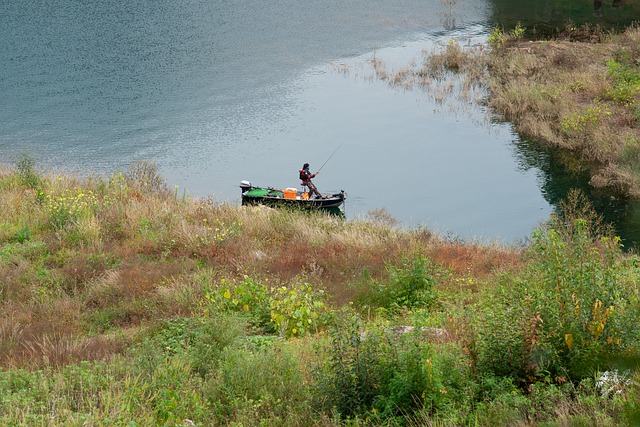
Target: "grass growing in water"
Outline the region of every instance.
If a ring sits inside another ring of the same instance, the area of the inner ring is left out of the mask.
[[[374,58],[373,62],[376,78],[388,81],[391,86],[403,88],[421,88],[441,106],[452,97],[462,101],[454,108],[464,110],[469,100],[485,105],[514,124],[518,132],[540,142],[569,150],[579,156],[590,168],[592,177],[590,183],[595,187],[607,187],[623,195],[640,196],[640,170],[638,166],[640,148],[640,107],[638,103],[640,88],[639,48],[640,27],[634,25],[619,34],[606,34],[599,28],[579,28],[569,25],[553,38],[533,41],[525,38],[526,28],[519,25],[509,31],[498,27],[490,35],[486,45],[464,46],[453,40],[444,47],[425,53],[423,65],[411,65],[394,72],[389,72],[380,58]],[[471,118],[475,112],[464,111]],[[488,116],[481,120],[490,121]]]

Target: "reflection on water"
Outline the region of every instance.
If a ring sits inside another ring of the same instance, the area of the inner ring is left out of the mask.
[[[530,29],[536,28],[545,31],[551,31],[564,28],[569,23],[579,26],[585,24],[609,27],[625,27],[640,19],[640,2],[633,0],[585,0],[581,1],[571,0],[491,0],[492,10],[491,22],[508,27],[513,27],[519,22]]]
[[[593,9],[594,7],[594,15],[598,17],[602,17],[603,15],[603,1],[601,0],[594,0]],[[612,5],[611,3],[612,8],[616,8],[624,6],[626,2],[625,0],[612,0]]]

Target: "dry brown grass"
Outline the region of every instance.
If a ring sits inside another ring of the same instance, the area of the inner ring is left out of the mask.
[[[485,245],[474,243],[450,242],[444,242],[433,246],[428,249],[429,256],[437,263],[452,271],[455,275],[460,276],[468,275],[480,279],[500,271],[519,268],[521,262],[521,254],[519,249],[514,247],[509,247],[497,244],[489,245]]]
[[[80,361],[90,361],[107,359],[114,355],[122,352],[125,346],[120,337],[110,336],[98,336],[86,338],[81,338],[74,336],[67,336],[55,333],[30,335],[23,333],[13,337],[14,342],[13,346],[0,353],[0,365],[6,368],[19,368],[40,369],[47,367],[59,367]]]
[[[55,299],[46,304],[24,304],[17,302],[3,304],[3,314],[0,318],[0,366],[9,367],[28,367],[33,369],[48,366],[60,366],[80,360],[96,360],[105,358],[122,350],[124,345],[121,338],[113,336],[99,336],[93,337],[85,336],[81,328],[82,308],[77,300],[65,299]]]
[[[58,367],[79,361],[103,360],[122,350],[121,341],[114,337],[100,336],[84,339],[56,334],[51,335],[43,334],[30,340],[25,339],[22,345],[23,350],[17,354],[18,358],[14,363],[32,368],[40,368],[49,366]]]

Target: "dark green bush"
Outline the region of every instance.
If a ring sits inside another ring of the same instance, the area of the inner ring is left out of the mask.
[[[374,411],[383,418],[409,414],[426,407],[429,412],[437,410],[440,402],[439,390],[444,390],[440,380],[440,376],[431,358],[433,353],[426,343],[422,342],[417,337],[404,334],[400,336],[383,336],[382,347],[385,353],[379,367],[381,375],[380,387],[373,405]]]
[[[234,348],[240,345],[245,332],[243,326],[242,319],[234,316],[225,315],[201,320],[198,323],[198,327],[194,328],[189,335],[189,349],[188,354],[192,369],[204,378],[213,375],[223,351],[227,348]]]
[[[377,368],[380,363],[381,355],[370,341],[362,340],[363,328],[358,318],[354,316],[338,322],[331,330],[331,348],[329,357],[325,365],[318,368],[316,372],[316,384],[318,389],[315,394],[320,407],[328,412],[334,409],[344,417],[351,417],[362,414],[371,408],[376,397],[380,379],[380,373]]]

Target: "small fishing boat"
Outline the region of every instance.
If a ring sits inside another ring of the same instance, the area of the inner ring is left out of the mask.
[[[254,186],[248,181],[243,181],[239,184],[242,191],[242,205],[264,205],[274,207],[284,206],[308,209],[322,209],[334,212],[340,211],[346,199],[346,193],[343,191],[333,194],[322,194],[322,198],[310,197],[308,192],[301,191],[295,188],[287,188],[283,190],[270,187],[260,187]]]

